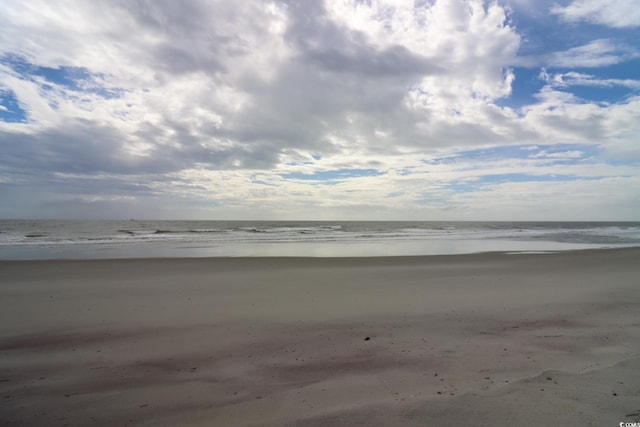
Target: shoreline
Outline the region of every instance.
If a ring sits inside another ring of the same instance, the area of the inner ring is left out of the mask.
[[[410,259],[431,258],[465,257],[510,255],[517,256],[566,254],[619,252],[632,251],[640,251],[640,245],[624,245],[603,247],[599,246],[592,246],[583,248],[536,250],[538,249],[524,250],[498,250],[446,253],[405,254],[373,255],[322,256],[306,255],[214,255],[180,256],[171,255],[163,256],[138,256],[116,257],[72,257],[68,256],[47,258],[0,258],[0,263],[27,262],[71,262],[96,261],[115,262],[131,260],[141,261],[146,260],[213,260],[217,259],[228,260],[232,259],[249,260],[261,259],[272,260],[284,259],[295,260],[315,259],[324,260],[349,260],[372,259],[380,260],[385,259],[395,259],[406,258]]]
[[[486,253],[456,255],[338,258],[314,257],[250,257],[35,260],[0,261],[0,398],[0,416],[9,426],[82,425],[228,425],[249,426],[384,425],[414,426],[455,424],[496,425],[616,425],[621,422],[635,422],[640,385],[640,326],[636,314],[639,307],[640,247],[530,254]]]

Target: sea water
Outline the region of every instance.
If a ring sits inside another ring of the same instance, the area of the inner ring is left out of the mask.
[[[512,252],[531,252],[640,246],[640,222],[443,222],[359,221],[147,221],[140,220],[106,221],[0,220],[0,259],[119,258],[160,257],[293,256],[332,257],[361,256],[388,256],[454,254],[501,251]]]

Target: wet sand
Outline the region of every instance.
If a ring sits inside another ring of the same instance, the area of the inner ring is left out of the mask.
[[[640,248],[540,254],[488,254],[417,257],[358,258],[228,258],[53,261],[0,261],[0,424],[9,426],[172,425],[201,426],[430,426],[453,425],[496,426],[617,426],[621,422],[640,422]]]

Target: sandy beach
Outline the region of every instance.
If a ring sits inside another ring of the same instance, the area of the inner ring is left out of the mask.
[[[623,249],[531,254],[488,253],[471,255],[364,258],[226,258],[17,261],[0,261],[0,423],[4,426],[427,426],[614,426],[640,421],[640,248]]]

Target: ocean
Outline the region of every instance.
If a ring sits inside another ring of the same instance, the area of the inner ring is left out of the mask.
[[[132,220],[118,221],[8,220],[0,220],[0,259],[75,259],[170,257],[304,256],[321,257],[431,255],[456,254],[500,251],[518,253],[640,246],[640,222],[461,222],[299,221],[159,221]]]

